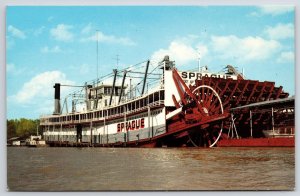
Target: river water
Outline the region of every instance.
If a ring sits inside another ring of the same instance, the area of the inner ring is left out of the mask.
[[[9,191],[89,191],[118,190],[294,190],[295,184],[295,148],[214,148],[210,149],[184,148],[156,148],[150,149],[144,148],[47,148],[7,147],[7,185]]]

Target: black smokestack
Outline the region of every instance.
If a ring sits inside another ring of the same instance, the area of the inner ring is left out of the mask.
[[[53,86],[55,90],[54,97],[55,100],[54,105],[54,113],[52,114],[57,114],[57,115],[61,113],[60,108],[60,83],[55,83],[55,85]]]
[[[54,87],[55,89],[54,99],[60,99],[60,83],[55,83]]]

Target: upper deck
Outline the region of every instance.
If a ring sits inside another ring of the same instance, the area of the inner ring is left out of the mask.
[[[164,102],[165,96],[163,86],[155,91],[149,93],[120,103],[119,105],[102,107],[102,109],[90,110],[82,112],[68,113],[59,115],[55,115],[41,116],[40,121],[40,125],[46,126],[49,125],[64,125],[69,124],[88,123],[92,121],[101,121],[113,119],[131,115],[140,112],[145,111],[149,108],[164,107]]]

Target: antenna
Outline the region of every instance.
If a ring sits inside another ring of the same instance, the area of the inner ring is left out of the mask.
[[[118,54],[117,53],[116,58],[113,58],[116,60],[117,64],[117,68],[118,68],[119,62],[120,59]]]
[[[99,55],[98,54],[99,48],[98,44],[99,46],[98,42],[99,44],[99,30],[96,30],[97,41],[96,46],[96,54],[97,52],[96,57],[97,55],[96,59],[97,57],[96,61],[97,59],[96,65],[97,63],[97,71],[96,69],[97,75],[97,84],[95,85],[98,85],[98,77],[99,79],[98,73]]]

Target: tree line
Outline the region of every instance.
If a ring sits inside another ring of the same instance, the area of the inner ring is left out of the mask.
[[[20,119],[15,119],[7,120],[7,139],[9,139],[13,137],[19,137],[24,139],[30,136],[31,135],[36,135],[37,130],[40,122],[39,121],[38,119],[36,120],[22,118]]]

